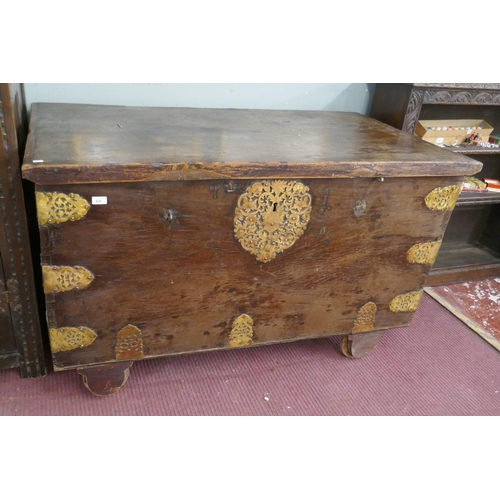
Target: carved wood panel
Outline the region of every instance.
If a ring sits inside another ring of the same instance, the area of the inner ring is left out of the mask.
[[[424,91],[419,89],[413,89],[411,93],[403,124],[402,131],[408,133],[413,134],[417,123],[419,118],[420,113],[423,102],[424,95]]]
[[[497,92],[493,91],[470,91],[446,89],[447,90],[438,90],[430,89],[425,91],[423,100],[425,104],[465,104],[496,105],[500,105],[500,91]]]
[[[20,84],[1,83],[0,88],[0,127],[1,133],[0,148],[0,250],[6,282],[6,290],[15,341],[15,348],[18,355],[18,364],[22,376],[27,378],[43,376],[46,372],[38,306],[37,308],[30,244],[28,234],[26,211],[20,168],[20,147],[25,141],[25,128],[21,122],[24,108],[24,98]],[[13,364],[3,365],[0,360],[0,367],[11,368]],[[0,337],[12,334],[1,330]],[[0,356],[6,351],[0,350]]]

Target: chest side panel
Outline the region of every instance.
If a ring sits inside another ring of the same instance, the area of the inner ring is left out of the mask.
[[[260,192],[253,181],[105,184],[43,187],[45,193],[77,194],[87,203],[74,218],[56,224],[41,220],[42,262],[45,270],[63,271],[62,279],[46,274],[47,312],[56,370],[80,365],[246,345],[253,345],[403,326],[409,323],[451,212],[431,206],[428,195],[438,187],[457,186],[457,178],[376,179],[296,180],[307,189],[298,206],[310,205],[306,223],[292,214],[301,210],[285,197],[269,203],[272,212],[256,221],[245,211],[246,241],[238,231],[238,208],[251,206]],[[284,226],[278,252],[262,253],[262,238],[271,232],[269,223]],[[105,198],[107,203],[92,205],[92,197]],[[80,329],[76,334],[64,328]],[[262,235],[252,239],[251,232]],[[285,189],[276,185],[274,192]]]

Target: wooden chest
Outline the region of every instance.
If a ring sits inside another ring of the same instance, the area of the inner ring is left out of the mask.
[[[48,323],[55,370],[78,369],[90,391],[100,395],[116,392],[126,379],[132,361],[167,355],[250,346],[343,334],[343,353],[359,358],[374,349],[382,330],[408,325],[416,308],[464,177],[480,170],[481,163],[444,150],[362,115],[338,112],[153,108],[52,104],[35,104],[32,108],[31,124],[23,170],[24,177],[35,183]]]

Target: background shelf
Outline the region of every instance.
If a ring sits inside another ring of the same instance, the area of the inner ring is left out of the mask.
[[[493,129],[493,133],[500,132],[500,84],[426,84],[393,83],[376,85],[370,113],[371,117],[413,135],[418,122],[422,120],[445,120],[480,119],[486,121]],[[441,248],[428,280],[428,286],[442,285],[478,279],[500,277],[500,193],[490,193],[462,192],[454,209],[443,237]],[[474,176],[480,179],[491,178],[500,178],[500,148],[466,147],[444,147],[444,149],[473,158],[483,164],[483,169]]]
[[[458,206],[465,206],[472,205],[495,204],[500,203],[500,192],[472,192],[468,191],[466,192],[462,192],[456,204]]]
[[[442,149],[444,149],[461,154],[470,155],[480,155],[487,154],[496,155],[500,155],[500,148],[488,148],[477,146],[464,147],[458,146],[447,146]]]
[[[427,286],[438,286],[444,283],[452,283],[479,280],[494,277],[500,275],[500,254],[483,245],[476,243],[469,242],[467,243],[443,244],[426,283]]]
[[[441,268],[456,267],[462,267],[468,265],[487,265],[496,264],[500,266],[500,253],[475,242],[463,242],[461,243],[443,244],[440,250],[439,254],[433,267],[436,270]]]

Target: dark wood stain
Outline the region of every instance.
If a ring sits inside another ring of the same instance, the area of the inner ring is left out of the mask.
[[[464,175],[480,169],[480,164],[468,158],[456,156],[396,130],[375,120],[353,113],[322,111],[234,110],[182,108],[135,108],[116,106],[34,103],[32,107],[29,144],[23,167],[23,177],[39,184],[54,184],[106,182],[208,180],[214,179],[354,177]],[[206,187],[216,197],[220,191],[210,185]],[[362,146],[369,147],[369,152],[361,150]]]
[[[21,165],[27,134],[26,106],[22,84],[8,83],[0,83],[0,368],[19,368],[21,377],[32,378],[44,376],[47,372],[47,358],[50,359],[46,331],[42,328],[44,317],[42,307],[38,307],[39,302],[43,305],[43,293],[40,287],[36,288],[36,278],[40,278],[39,259],[37,254],[32,252],[31,243],[36,251],[39,235],[34,221],[33,192],[33,185],[24,186],[21,174]]]
[[[462,174],[472,174],[481,166],[478,162],[446,152],[378,122],[354,113],[171,109],[38,104],[34,106],[28,148],[23,169],[25,177],[35,182],[39,192],[75,193],[90,201],[95,196],[107,196],[108,205],[93,205],[82,220],[40,227],[42,264],[60,266],[84,266],[96,276],[86,289],[46,297],[49,327],[86,326],[97,332],[97,339],[88,347],[53,354],[55,370],[78,368],[89,370],[115,363],[115,333],[130,323],[141,328],[145,358],[226,348],[237,317],[250,315],[253,345],[350,334],[360,307],[371,301],[378,306],[374,331],[409,325],[413,312],[392,313],[388,305],[397,295],[422,290],[431,266],[410,264],[405,255],[413,245],[441,239],[450,213],[429,210],[423,200],[434,188],[460,184]],[[234,217],[239,197],[256,181],[268,178],[298,180],[308,187],[312,202],[310,219],[304,233],[290,247],[265,264],[243,248],[234,235]],[[356,334],[354,355],[366,354],[378,336],[363,339]],[[120,380],[122,368],[109,374]],[[105,370],[96,376],[98,386]]]
[[[53,296],[51,328],[86,325],[98,332],[98,337],[90,347],[54,354],[57,369],[113,360],[113,332],[129,323],[140,326],[149,356],[196,351],[202,344],[215,349],[221,340],[204,333],[222,327],[228,336],[233,321],[240,314],[249,314],[254,321],[254,329],[262,343],[349,333],[359,307],[377,296],[377,328],[388,328],[407,323],[412,314],[390,312],[387,305],[396,295],[422,289],[430,266],[412,265],[406,259],[406,251],[416,243],[442,238],[442,221],[448,213],[429,211],[422,200],[433,188],[456,182],[454,178],[420,178],[416,195],[408,198],[406,188],[393,178],[381,183],[368,179],[308,180],[307,184],[319,204],[326,183],[333,197],[339,200],[337,208],[326,212],[321,220],[312,218],[305,232],[293,246],[268,263],[262,263],[242,248],[233,233],[234,211],[238,197],[250,182],[241,185],[239,191],[214,198],[208,188],[208,181],[171,183],[125,184],[67,185],[64,192],[76,192],[88,200],[93,196],[108,196],[108,205],[92,206],[85,218],[79,221],[41,228],[41,233],[57,232],[57,245],[42,248],[42,262],[54,265],[80,265],[92,271],[96,279],[87,289]],[[183,216],[176,230],[168,232],[156,215],[167,201]],[[370,199],[367,217],[357,219],[352,210],[352,199]],[[317,235],[323,224],[332,229],[330,237]],[[325,322],[323,314],[326,309],[344,313],[334,315]],[[384,227],[371,227],[371,217],[384,221]],[[148,203],[140,202],[145,188],[148,192]],[[154,334],[167,331],[167,338]],[[392,193],[392,201],[387,203],[388,193]],[[56,186],[46,186],[48,192]],[[271,322],[278,326],[263,326]]]

